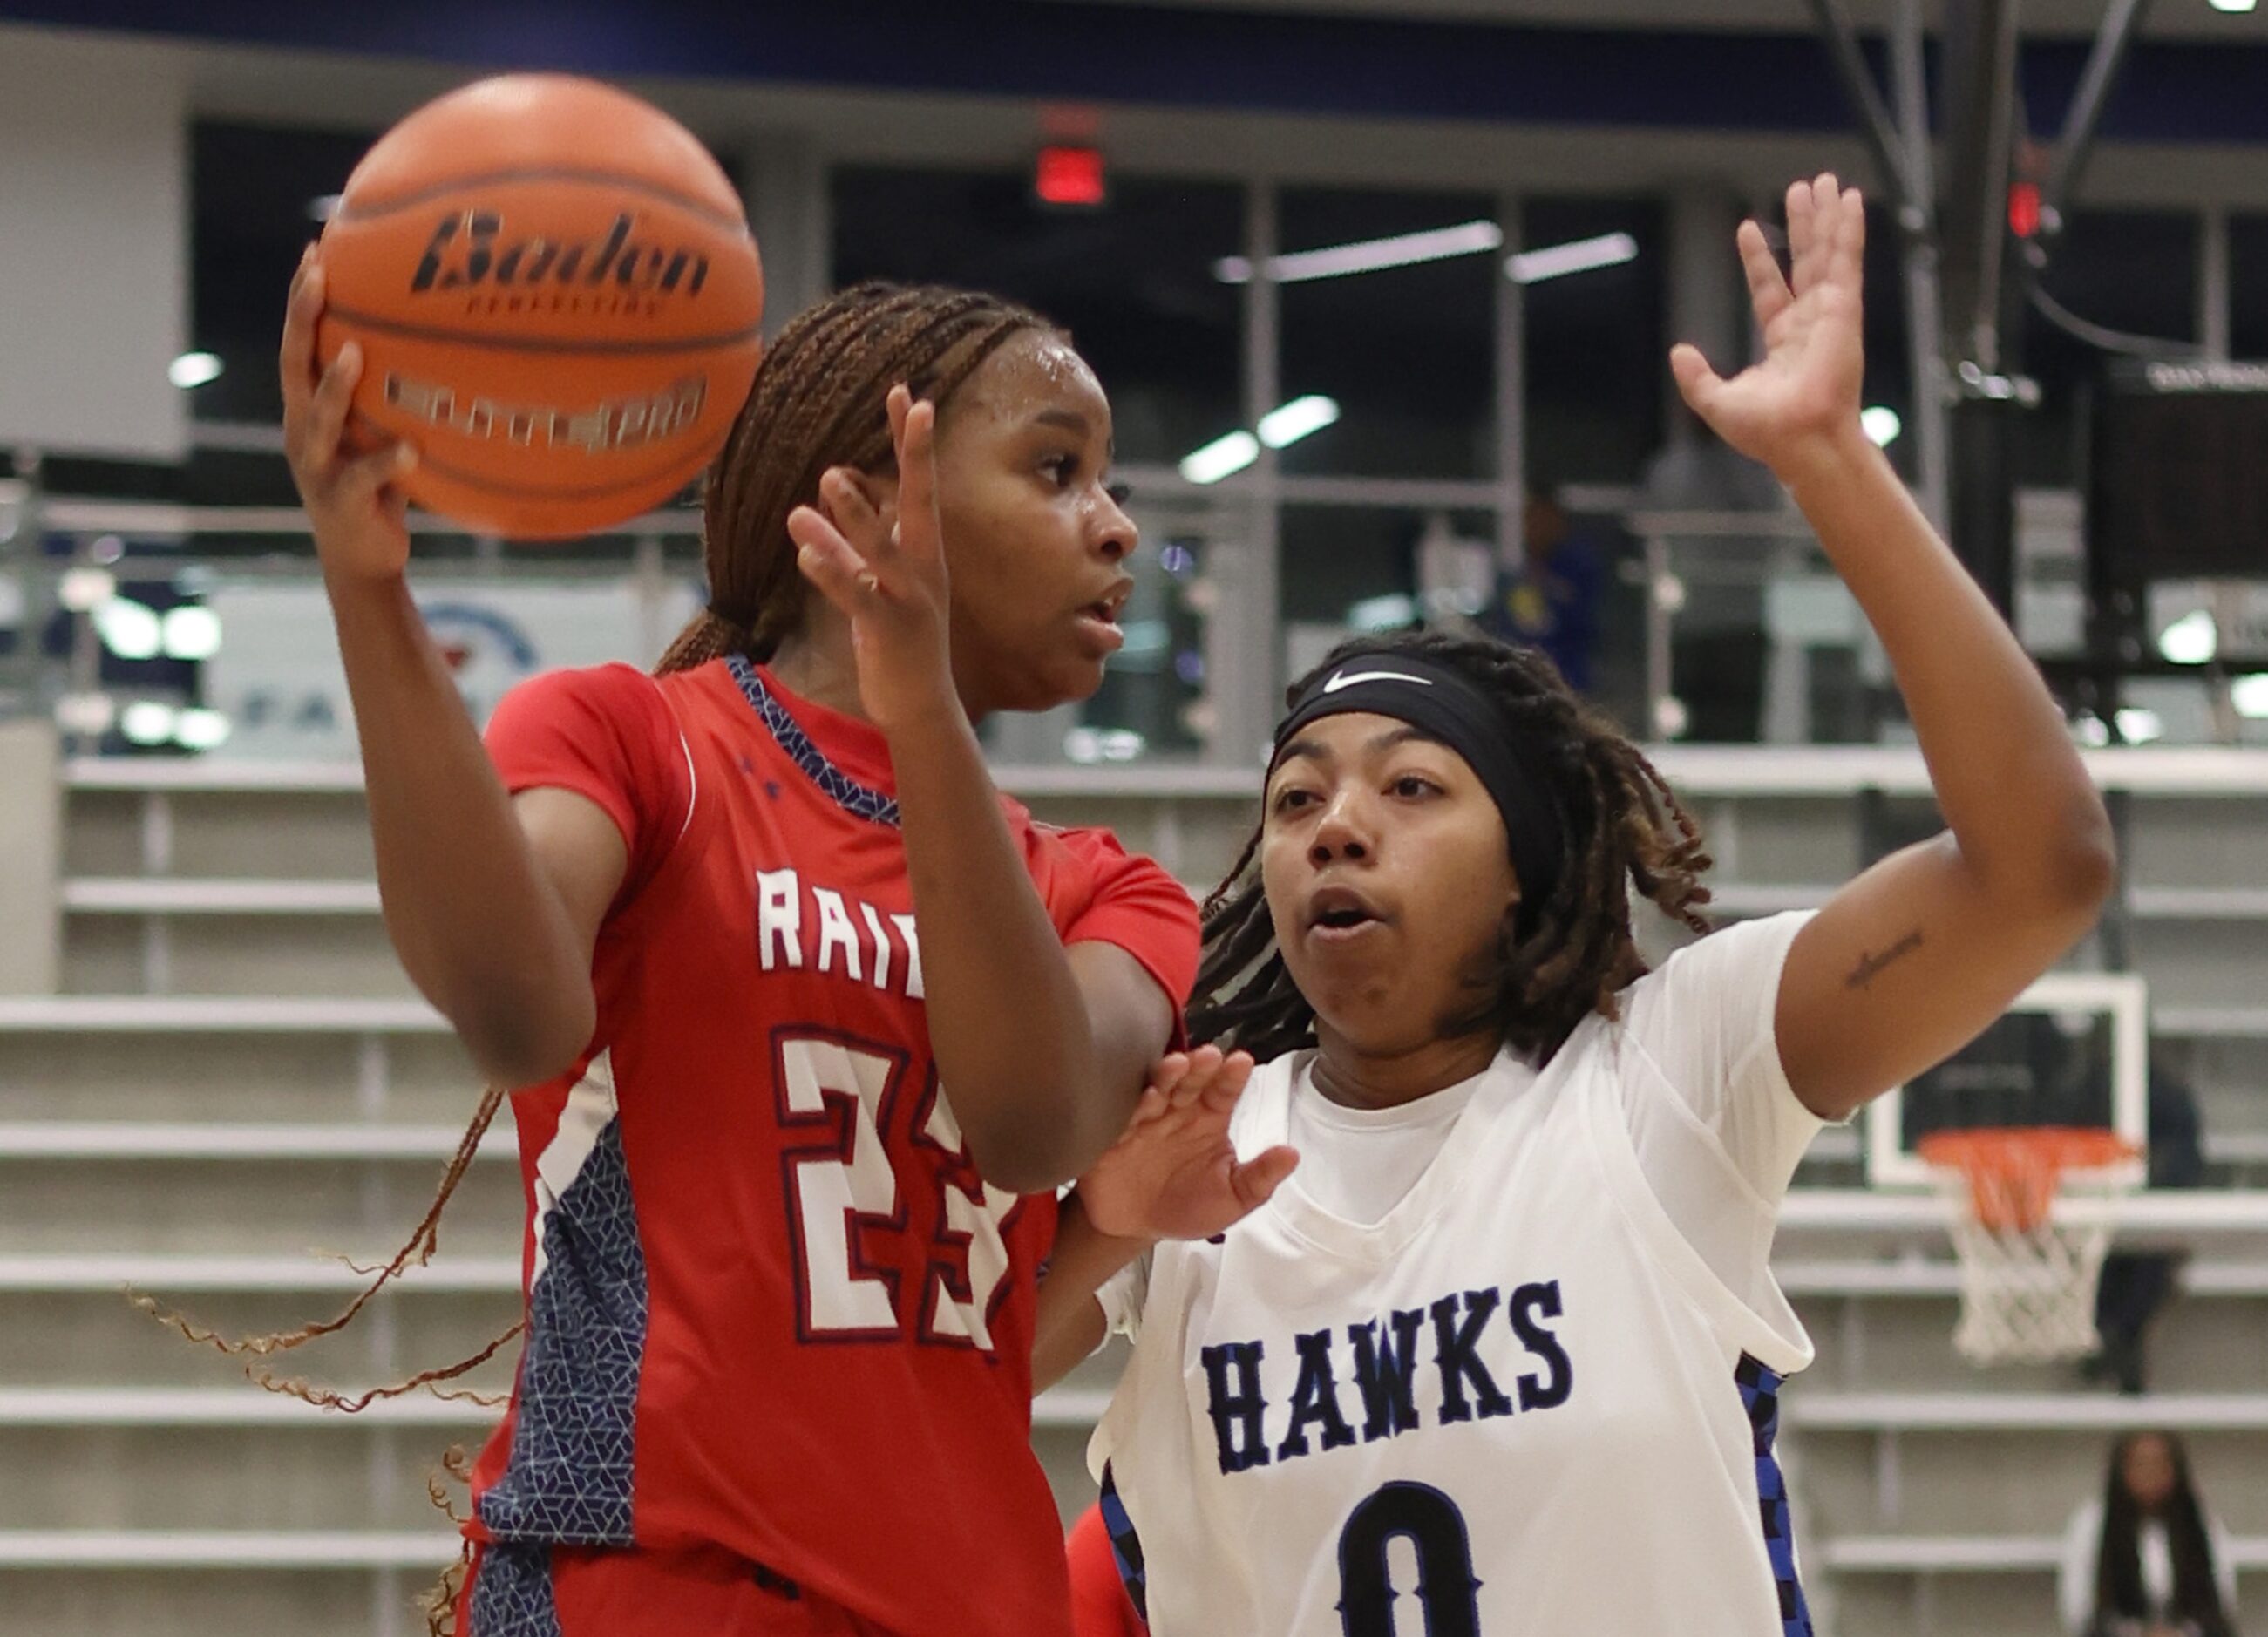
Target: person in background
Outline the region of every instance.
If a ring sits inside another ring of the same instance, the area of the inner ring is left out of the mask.
[[[2139,1395],[2146,1390],[2146,1330],[2175,1294],[2183,1256],[2165,1250],[2113,1250],[2106,1257],[2097,1290],[2095,1320],[2101,1340],[2099,1351],[2082,1362],[2081,1374],[2088,1381],[2115,1383],[2122,1394]],[[2195,1095],[2186,1080],[2154,1051],[2149,1064],[2147,1184],[2151,1189],[2196,1188],[2205,1184],[2201,1117]]]
[[[1591,533],[1570,517],[1555,486],[1533,486],[1528,490],[1522,529],[1524,557],[1521,567],[1503,576],[1485,629],[1502,639],[1542,649],[1577,693],[1593,694],[1607,553]]]
[[[2160,1430],[2126,1433],[2112,1448],[2103,1499],[2084,1502],[2070,1521],[2058,1582],[2058,1603],[2065,1629],[2073,1637],[2235,1637],[2235,1592],[2228,1537],[2205,1511],[2191,1482],[2185,1450],[2177,1436]]]

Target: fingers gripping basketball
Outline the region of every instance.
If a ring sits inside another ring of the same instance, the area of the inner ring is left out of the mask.
[[[381,138],[350,177],[320,246],[323,308],[313,352],[328,367],[356,343],[364,359],[352,387],[352,440],[406,439],[419,452],[416,469],[394,472],[411,499],[475,526],[523,537],[570,535],[613,525],[664,501],[695,477],[722,444],[755,372],[763,287],[760,262],[737,195],[718,164],[684,128],[637,98],[595,83],[559,76],[513,76],[482,82],[430,103]]]

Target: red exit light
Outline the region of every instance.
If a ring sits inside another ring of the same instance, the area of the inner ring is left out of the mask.
[[[1042,203],[1058,207],[1092,208],[1103,204],[1107,194],[1102,151],[1094,147],[1051,145],[1040,150],[1035,173],[1035,193]]]
[[[2040,189],[2035,183],[2019,182],[2011,186],[2008,195],[2008,220],[2011,230],[2020,238],[2031,239],[2036,234],[2041,225],[2042,206]]]

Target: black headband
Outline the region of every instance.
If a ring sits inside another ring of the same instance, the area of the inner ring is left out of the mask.
[[[1524,938],[1557,882],[1563,842],[1561,818],[1547,784],[1528,771],[1539,759],[1518,742],[1497,704],[1463,672],[1416,654],[1393,649],[1351,654],[1308,687],[1277,728],[1269,771],[1271,776],[1286,747],[1302,728],[1322,717],[1351,712],[1375,713],[1406,722],[1457,753],[1469,765],[1500,811],[1521,896],[1515,932]]]

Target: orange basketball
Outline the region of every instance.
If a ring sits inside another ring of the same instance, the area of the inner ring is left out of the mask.
[[[519,537],[558,537],[608,527],[666,500],[696,476],[721,446],[750,386],[761,349],[762,266],[739,198],[719,166],[690,132],[645,102],[602,84],[563,76],[491,77],[449,93],[409,115],[379,141],[353,172],[320,242],[328,292],[316,350],[326,365],[350,338],[361,343],[365,361],[354,401],[359,428],[411,440],[422,459],[402,484],[415,503],[481,529]]]

